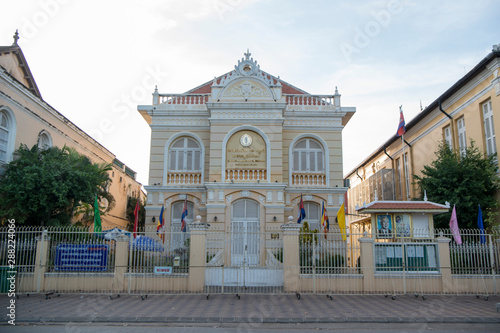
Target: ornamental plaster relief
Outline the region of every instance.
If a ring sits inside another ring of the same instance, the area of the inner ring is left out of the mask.
[[[243,82],[239,81],[231,85],[226,89],[222,95],[222,97],[242,97],[246,99],[251,97],[262,98],[271,98],[271,95],[268,89],[263,85],[255,81],[251,80],[244,80]]]

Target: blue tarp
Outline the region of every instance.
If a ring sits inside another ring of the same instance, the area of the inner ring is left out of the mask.
[[[103,231],[100,233],[96,233],[94,234],[95,236],[103,238],[107,240],[116,240],[119,235],[124,235],[128,237],[131,237],[132,234],[129,232],[115,227],[115,228],[108,230]]]
[[[162,244],[154,239],[146,236],[138,235],[133,241],[131,246],[135,249],[145,251],[150,251],[163,252],[164,248]]]

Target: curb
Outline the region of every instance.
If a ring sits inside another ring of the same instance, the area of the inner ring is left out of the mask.
[[[16,319],[16,323],[84,323],[121,323],[125,322],[132,323],[270,323],[291,324],[304,323],[302,324],[319,323],[452,323],[483,324],[487,323],[496,324],[500,324],[500,318],[496,317],[330,317],[308,318],[284,318],[276,317],[254,318],[252,321],[248,318],[234,317],[125,317],[111,316],[109,317],[29,317]]]

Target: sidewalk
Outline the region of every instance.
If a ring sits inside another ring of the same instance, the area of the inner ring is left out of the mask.
[[[175,322],[215,323],[242,322],[275,323],[327,323],[331,322],[382,323],[500,323],[500,313],[496,311],[495,305],[500,302],[500,296],[490,296],[488,301],[474,296],[449,296],[427,295],[425,300],[410,295],[397,296],[395,300],[379,295],[334,295],[332,301],[324,295],[302,295],[300,300],[293,295],[242,295],[239,300],[233,295],[211,295],[208,301],[204,295],[152,295],[143,300],[137,295],[125,295],[112,299],[107,295],[91,295],[63,294],[59,296],[52,294],[48,300],[44,295],[22,295],[16,301],[16,323],[53,322]],[[10,300],[6,295],[0,295],[0,306],[4,309],[3,324],[6,324],[6,308]]]

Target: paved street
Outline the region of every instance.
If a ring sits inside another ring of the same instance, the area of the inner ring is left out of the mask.
[[[192,323],[306,323],[310,324],[319,323],[500,323],[500,313],[496,312],[495,304],[500,302],[500,296],[490,296],[488,301],[474,296],[438,296],[428,295],[425,301],[412,295],[397,296],[395,300],[378,295],[334,295],[332,300],[323,295],[302,295],[300,300],[293,295],[242,295],[239,300],[233,295],[212,295],[208,301],[204,295],[150,295],[144,301],[138,295],[125,295],[112,299],[107,295],[90,295],[64,294],[59,296],[53,294],[49,300],[43,295],[22,295],[16,301],[16,323],[62,323],[66,322],[85,323]],[[6,309],[10,298],[3,294],[0,298],[1,308]],[[6,310],[2,317],[6,323]]]

